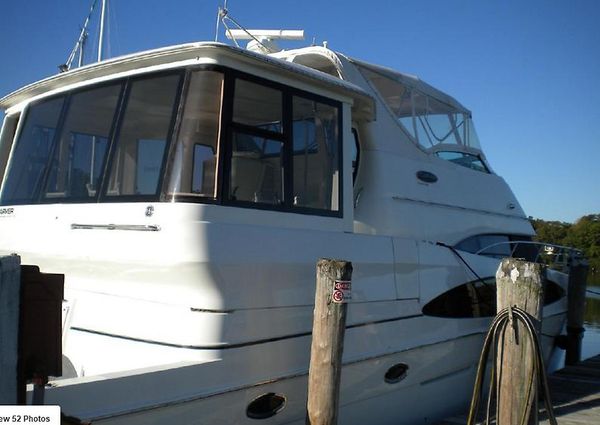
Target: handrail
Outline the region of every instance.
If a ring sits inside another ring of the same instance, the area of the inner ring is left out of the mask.
[[[582,251],[573,247],[564,246],[550,243],[524,240],[518,241],[506,241],[493,243],[475,252],[476,255],[486,255],[486,252],[498,246],[509,245],[511,249],[511,257],[513,257],[520,245],[529,245],[538,249],[534,259],[527,259],[530,261],[544,264],[552,268],[565,269],[569,267],[572,258],[581,258],[584,256]]]

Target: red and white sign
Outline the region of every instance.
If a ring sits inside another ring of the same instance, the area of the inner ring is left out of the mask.
[[[343,281],[335,280],[334,285],[332,296],[332,301],[335,303],[344,303],[351,299],[351,281]]]

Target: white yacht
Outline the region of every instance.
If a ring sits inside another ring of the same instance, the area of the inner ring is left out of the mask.
[[[318,46],[276,52],[262,44],[251,51],[214,41],[174,46],[111,59],[64,72],[17,90],[0,100],[5,115],[0,142],[0,252],[20,254],[23,264],[36,265],[43,272],[65,275],[63,377],[50,380],[44,402],[61,405],[63,413],[99,424],[304,424],[317,259],[326,257],[352,261],[354,268],[344,349],[339,421],[343,424],[423,424],[466,409],[485,332],[495,309],[494,276],[501,256],[536,257],[531,238],[535,232],[508,185],[492,169],[480,147],[470,111],[452,97],[417,78]],[[548,358],[565,321],[567,275],[548,269],[542,340]]]

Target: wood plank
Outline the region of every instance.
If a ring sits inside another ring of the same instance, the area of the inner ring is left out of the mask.
[[[560,425],[581,425],[600,424],[600,354],[575,365],[569,366],[556,372],[549,377],[549,386],[555,415]],[[466,411],[465,414],[446,419],[434,425],[464,425],[467,421]],[[544,411],[539,416],[540,424],[550,425],[546,415]]]

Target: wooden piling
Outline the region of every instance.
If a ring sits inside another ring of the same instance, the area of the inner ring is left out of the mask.
[[[352,272],[352,264],[346,261],[325,259],[320,259],[317,264],[317,272],[311,355],[308,383],[308,394],[306,424],[313,425],[333,425],[337,423],[339,395],[339,389],[341,374],[343,346],[347,306],[346,301],[350,295],[350,284]]]
[[[584,318],[586,298],[586,283],[589,266],[586,260],[580,257],[575,257],[572,260],[569,272],[568,289],[567,335],[567,345],[566,350],[565,365],[573,365],[581,361],[581,347],[584,331]]]
[[[532,411],[537,415],[537,378],[534,366],[534,354],[532,345],[525,332],[525,327],[515,319],[512,326],[507,327],[499,342],[496,380],[498,401],[498,425],[527,424]],[[543,300],[543,279],[544,271],[541,265],[511,258],[504,258],[501,263],[496,274],[497,294],[497,308],[499,312],[504,308],[516,306],[523,309],[537,326],[539,332],[541,323]]]
[[[22,398],[19,393],[21,388],[18,370],[19,328],[20,302],[20,257],[15,255],[0,257],[0,378],[0,405],[14,405]]]

